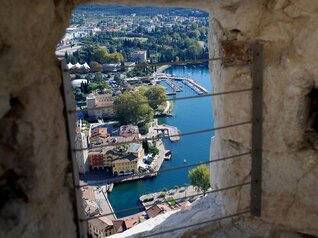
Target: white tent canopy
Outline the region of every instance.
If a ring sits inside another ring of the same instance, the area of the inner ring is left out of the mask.
[[[71,62],[67,64],[68,68],[71,69],[90,69],[89,65],[85,62],[84,64],[76,63],[74,66]]]

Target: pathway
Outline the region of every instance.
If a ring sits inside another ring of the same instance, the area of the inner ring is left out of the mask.
[[[188,201],[193,202],[197,197],[202,196],[201,192],[197,192],[191,184],[190,186],[177,188],[168,190],[169,191],[162,191],[154,193],[147,194],[140,197],[140,200],[143,205],[146,209],[150,207],[155,203],[157,203],[164,202],[166,197],[171,197],[177,201],[177,202],[181,202]],[[143,202],[143,200],[147,199],[151,199],[153,198],[154,199],[148,202]],[[188,197],[191,196],[191,198],[188,198],[184,199],[184,197]]]

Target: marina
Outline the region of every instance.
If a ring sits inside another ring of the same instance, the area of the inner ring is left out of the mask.
[[[173,81],[180,81],[191,89],[196,93],[199,95],[206,94],[210,92],[204,87],[198,83],[198,82],[191,78],[183,77],[178,77],[174,75],[163,73],[156,73],[153,75],[153,79],[154,79],[156,83],[160,83],[161,81],[165,81],[169,86],[172,90],[173,92],[166,95],[170,95],[174,94],[174,96],[177,92],[181,92],[183,91],[182,86],[179,85],[175,82]]]
[[[158,173],[157,176],[147,179],[143,179],[115,184],[113,190],[108,196],[114,210],[116,211],[140,205],[139,197],[143,195],[153,193],[160,191],[173,189],[177,186],[182,187],[189,183],[188,172],[191,168],[186,168],[165,173]],[[177,128],[180,132],[185,133],[191,131],[206,129],[213,126],[212,103],[211,98],[200,98],[193,100],[185,100],[175,101],[171,113],[175,115],[174,117],[162,117],[158,118],[158,125],[169,125]],[[209,160],[210,142],[213,132],[189,136],[182,137],[178,143],[171,142],[169,138],[161,140],[166,151],[171,151],[172,155],[168,161],[164,153],[161,169],[168,169],[192,163],[200,163],[198,162]],[[209,71],[207,67],[195,67],[172,66],[163,72],[178,78],[192,78],[209,91],[211,90],[210,75]],[[197,93],[188,86],[184,86],[183,91],[169,97],[180,97],[196,95]],[[173,89],[168,85],[165,80],[161,80],[159,84],[167,88],[167,93],[172,93]],[[117,214],[117,217],[123,217],[138,212],[136,211]],[[184,85],[182,81],[174,80],[176,84]],[[153,136],[156,136],[157,132],[155,130]]]

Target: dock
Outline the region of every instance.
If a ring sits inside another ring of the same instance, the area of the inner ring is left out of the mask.
[[[207,94],[208,92],[208,90],[206,89],[195,81],[195,80],[188,78],[184,78],[182,81],[183,83],[189,87],[198,94],[200,95],[201,94]]]
[[[176,95],[176,92],[172,92],[170,93],[166,93],[167,96]]]
[[[170,79],[168,78],[165,80],[168,85],[172,88],[173,92],[182,92],[182,89],[175,83]]]
[[[180,136],[178,135],[179,133],[178,129],[175,127],[163,124],[161,125],[157,125],[156,127],[152,128],[158,132],[158,134],[163,132],[165,136],[169,138],[171,142],[176,142],[180,141]]]
[[[182,92],[183,90],[175,83],[172,81],[180,81],[187,86],[200,95],[205,94],[207,94],[209,91],[194,80],[195,79],[178,77],[168,74],[161,73],[157,73],[152,76],[156,82],[164,81],[172,88],[174,93],[177,92]]]
[[[164,117],[174,117],[174,114],[170,113],[162,113],[158,114],[155,114],[154,116],[155,118]]]

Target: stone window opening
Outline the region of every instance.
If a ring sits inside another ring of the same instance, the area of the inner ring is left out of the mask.
[[[123,169],[127,170],[128,173],[130,171],[128,170],[130,166],[129,165],[128,167],[129,163],[125,163],[126,166],[121,168],[121,169],[125,170]],[[102,99],[102,101],[108,101],[108,99]],[[120,171],[120,175],[122,173],[124,173],[124,171]],[[239,33],[239,30],[238,30],[236,31],[235,32],[235,33]],[[234,56],[237,56],[237,54],[235,54],[236,52],[234,54]],[[210,57],[205,57],[208,58]],[[136,161],[135,163],[137,163]],[[132,171],[134,171],[133,169]],[[117,173],[116,171],[115,173]],[[82,233],[81,235],[83,235]]]
[[[310,93],[306,96],[308,111],[307,118],[307,122],[306,135],[308,143],[312,146],[314,150],[318,150],[318,88],[313,88]]]
[[[242,61],[243,57],[243,61],[245,61],[244,57],[243,56],[249,55],[248,52],[249,45],[244,42],[230,41],[222,41],[222,49],[226,48],[225,45],[227,46],[229,50],[227,51],[221,51],[223,52],[219,54],[221,55],[217,57],[220,62],[223,62],[220,64],[225,64],[228,63],[224,61],[226,57],[234,58],[234,59]],[[245,214],[250,213],[249,209],[244,209],[238,213],[232,212],[234,213],[228,216],[237,216]],[[125,162],[125,166],[121,167],[121,170],[127,170],[128,173],[129,166],[127,167],[130,164]],[[243,186],[251,184],[249,182],[245,182],[234,186],[233,187]],[[227,216],[223,216],[223,214],[217,219],[222,220],[223,218],[227,218]],[[231,189],[231,187],[225,186],[224,186],[223,190],[226,190]],[[232,62],[231,60],[231,65],[238,64],[238,62]],[[191,225],[188,225],[181,229],[186,229],[190,226],[191,228]],[[249,121],[247,122],[243,122],[240,124],[246,124],[251,122]],[[188,60],[192,63],[197,62],[194,60]],[[239,33],[239,30],[234,30],[234,33]],[[124,174],[124,171],[120,171],[119,174]],[[242,63],[242,65],[246,65],[246,62],[243,62]],[[238,156],[243,155],[247,155],[243,153],[244,154],[236,155]],[[196,226],[200,225],[200,223],[197,223]],[[168,231],[163,231],[164,234]],[[243,89],[246,90],[251,90],[249,89]],[[222,93],[222,89],[221,92],[219,93]],[[214,220],[211,221],[214,222]],[[166,63],[169,64],[171,63]],[[234,125],[237,126],[239,125]]]

